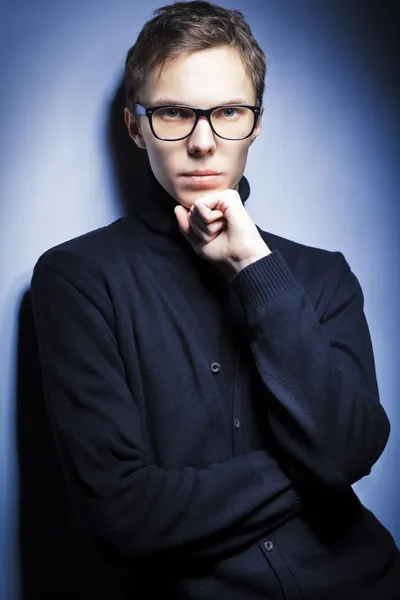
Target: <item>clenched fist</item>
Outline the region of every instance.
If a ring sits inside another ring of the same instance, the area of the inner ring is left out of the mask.
[[[271,252],[259,233],[255,225],[246,210],[237,191],[231,189],[209,193],[205,196],[196,199],[190,210],[181,205],[177,205],[174,210],[178,223],[179,229],[191,245],[196,253],[207,261],[217,263],[228,277],[232,277],[243,268],[255,261],[267,255]]]

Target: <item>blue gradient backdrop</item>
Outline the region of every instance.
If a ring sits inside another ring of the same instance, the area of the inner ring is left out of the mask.
[[[238,1],[221,5],[243,10],[269,61],[263,132],[250,151],[246,172],[252,188],[247,207],[254,220],[265,229],[307,244],[342,251],[361,282],[374,347],[381,400],[391,420],[392,432],[386,450],[369,475],[354,486],[360,497],[400,542],[400,480],[398,473],[400,429],[398,348],[399,344],[400,237],[399,230],[399,99],[394,2],[286,0]],[[122,77],[125,53],[158,3],[127,0],[35,0],[20,0],[0,6],[1,85],[0,110],[0,359],[0,599],[8,600],[22,599],[18,534],[19,485],[16,428],[18,316],[23,295],[29,286],[33,266],[40,254],[51,246],[117,219],[123,212],[109,156],[107,125],[110,106]]]

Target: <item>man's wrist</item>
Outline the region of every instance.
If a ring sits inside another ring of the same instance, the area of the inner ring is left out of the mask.
[[[233,276],[235,275],[248,266],[253,263],[271,254],[271,250],[266,246],[265,249],[243,260],[231,263],[232,268]]]

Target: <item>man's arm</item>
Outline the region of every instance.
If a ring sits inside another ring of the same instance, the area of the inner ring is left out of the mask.
[[[127,560],[163,552],[170,561],[215,556],[241,548],[279,525],[299,509],[301,502],[290,481],[274,458],[262,450],[199,470],[190,467],[180,470],[167,471],[150,462],[141,433],[141,419],[125,378],[124,364],[118,351],[118,345],[107,320],[107,311],[112,312],[112,306],[105,286],[98,275],[74,255],[63,255],[61,274],[56,252],[54,261],[48,257],[40,259],[34,270],[31,291],[47,407],[63,466],[73,495],[94,535],[115,553]],[[74,273],[75,283],[77,270],[82,272],[80,289],[69,280],[68,274]]]
[[[335,281],[335,290],[323,315],[319,318],[307,294],[296,280],[279,251],[275,251],[246,267],[230,280],[245,309],[249,328],[250,344],[257,370],[265,387],[269,392],[265,400],[266,413],[277,445],[284,459],[285,468],[294,481],[307,487],[324,486],[339,488],[349,486],[367,474],[382,452],[389,436],[390,425],[379,398],[371,340],[363,309],[363,294],[358,281],[341,253],[332,253],[331,262],[326,261],[326,272],[322,274],[325,280]]]

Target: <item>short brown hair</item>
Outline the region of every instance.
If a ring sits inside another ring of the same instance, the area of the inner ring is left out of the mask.
[[[125,68],[125,90],[126,104],[133,116],[136,113],[134,105],[139,102],[139,93],[146,80],[146,74],[153,68],[171,61],[180,55],[222,45],[228,45],[238,50],[245,68],[252,80],[257,102],[261,105],[265,88],[266,62],[265,55],[255,39],[241,11],[221,7],[202,0],[179,2],[161,7],[154,11],[155,17],[144,25],[135,43],[127,53]]]

